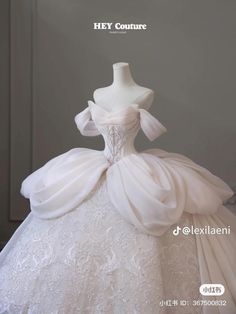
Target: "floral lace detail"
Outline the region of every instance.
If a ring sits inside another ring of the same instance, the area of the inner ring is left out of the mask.
[[[160,238],[142,233],[122,218],[108,199],[106,182],[103,178],[85,202],[75,210],[57,219],[49,220],[43,220],[33,217],[16,243],[12,246],[4,260],[0,270],[0,313],[20,314],[26,313],[37,314],[42,313],[59,314],[92,313],[137,314],[180,313],[179,307],[169,309],[160,305],[160,301],[168,299],[182,299],[186,300],[199,299],[198,289],[200,284],[195,239],[191,236],[174,237],[171,232],[174,227]],[[181,307],[181,314],[202,313],[199,307]],[[178,225],[191,224],[191,216],[186,214]]]
[[[139,129],[140,129],[140,125],[138,120],[132,122],[125,125],[114,124],[104,125],[96,125],[99,131],[103,137],[105,142],[105,146],[104,153],[107,159],[111,164],[116,162],[126,155],[136,151],[133,144],[135,136],[136,136]]]

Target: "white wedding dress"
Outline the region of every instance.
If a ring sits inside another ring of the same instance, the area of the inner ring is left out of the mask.
[[[105,150],[99,151],[83,148],[75,148],[51,160],[24,180],[21,193],[30,200],[31,212],[14,234],[0,255],[0,313],[61,314],[87,313],[144,314],[176,313],[236,314],[236,217],[221,204],[232,195],[232,191],[222,180],[184,156],[157,149],[146,150],[138,153],[132,144],[140,127],[149,139],[153,140],[166,131],[165,127],[147,111],[134,104],[115,112],[109,112],[90,100],[88,107],[76,116],[75,120],[82,135],[90,136],[103,135],[105,142]],[[230,227],[230,234],[224,235],[190,234],[185,236],[181,231],[177,237],[172,231],[178,226],[182,228],[188,226],[203,228],[207,226],[214,228]],[[199,292],[200,285],[205,283],[222,284],[225,288],[225,293],[217,297],[203,297]],[[179,304],[182,299],[186,304]],[[192,301],[198,301],[197,305]]]

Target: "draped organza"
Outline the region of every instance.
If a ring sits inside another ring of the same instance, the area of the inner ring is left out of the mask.
[[[172,313],[210,313],[231,314],[236,313],[236,271],[234,265],[236,261],[236,218],[222,204],[234,193],[226,183],[206,169],[181,154],[171,153],[156,148],[137,152],[134,146],[134,140],[140,128],[151,141],[167,131],[165,127],[146,110],[142,108],[136,103],[127,106],[116,112],[110,112],[90,100],[87,107],[74,118],[80,132],[86,136],[96,136],[102,134],[106,147],[101,151],[84,148],[75,148],[54,158],[26,178],[22,184],[21,193],[30,200],[31,212],[0,255],[0,313],[23,313],[29,309],[29,313],[42,313],[48,310],[51,300],[58,300],[51,313],[168,313],[168,307],[161,307],[161,301],[169,298],[176,299],[197,300],[205,298],[199,294],[199,285],[205,283],[223,284],[226,290],[223,297],[205,297],[206,300],[227,300],[227,306],[195,306],[171,308]],[[185,226],[221,228],[230,227],[231,233],[227,235],[172,235],[176,226]],[[25,290],[18,289],[25,282]]]

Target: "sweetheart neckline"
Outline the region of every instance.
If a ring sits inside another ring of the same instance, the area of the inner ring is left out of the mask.
[[[121,112],[130,110],[131,108],[139,110],[139,109],[143,109],[144,108],[139,108],[139,104],[135,103],[133,103],[129,105],[126,105],[128,106],[119,110],[114,111],[110,111],[106,109],[105,108],[100,106],[95,102],[91,100],[88,100],[88,105],[89,107],[94,105],[99,109],[106,112],[108,114],[112,115],[117,114]]]

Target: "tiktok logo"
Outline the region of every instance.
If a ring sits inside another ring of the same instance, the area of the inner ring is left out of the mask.
[[[173,231],[173,235],[176,236],[178,236],[181,230],[181,227],[177,226]]]

